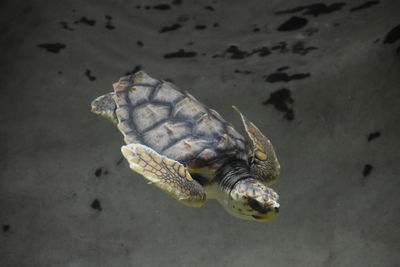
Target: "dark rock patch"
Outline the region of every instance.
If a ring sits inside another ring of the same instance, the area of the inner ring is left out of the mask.
[[[317,3],[309,5],[301,6],[292,9],[280,11],[279,11],[274,14],[287,14],[296,13],[301,11],[305,11],[301,14],[306,15],[311,15],[316,17],[320,15],[329,14],[333,12],[338,11],[346,4],[342,2],[337,2],[339,3],[333,3],[329,5],[322,3]]]
[[[367,138],[368,142],[369,142],[381,136],[381,133],[379,131],[375,131],[377,132],[370,133]]]
[[[240,49],[235,45],[231,45],[221,54],[223,55],[215,55],[213,56],[214,58],[219,57],[225,57],[227,54],[229,58],[234,59],[243,59],[252,55],[257,54],[261,57],[267,56],[271,54],[271,52],[268,47],[263,47],[254,49],[251,51],[245,51]]]
[[[81,17],[81,18],[73,23],[78,24],[82,23],[85,24],[89,26],[93,26],[97,23],[96,22],[94,19],[90,19],[85,17]]]
[[[141,70],[142,68],[142,66],[140,65],[136,65],[132,70],[125,73],[125,75],[132,75]]]
[[[64,29],[70,31],[74,31],[74,29],[69,26],[67,22],[63,21],[61,21],[60,24],[63,30]]]
[[[369,1],[365,2],[365,3],[358,6],[354,7],[350,9],[350,12],[354,12],[364,9],[369,8],[380,3],[380,1]]]
[[[271,50],[278,51],[280,53],[285,53],[290,51],[291,50],[287,47],[287,43],[285,42],[279,42],[279,43],[271,47]]]
[[[395,42],[400,39],[400,24],[399,24],[388,32],[384,40],[384,44],[391,44]]]
[[[288,121],[292,121],[294,118],[294,112],[291,106],[294,102],[294,101],[291,96],[291,91],[289,90],[290,89],[282,88],[270,94],[270,96],[267,100],[262,103],[264,105],[268,105],[270,104],[274,106],[274,108],[281,112],[285,112],[284,118],[288,120]]]
[[[270,83],[281,82],[288,82],[294,80],[304,79],[310,77],[310,73],[301,73],[290,75],[286,73],[282,72],[277,72],[270,74],[267,76],[266,77],[266,81]]]
[[[282,72],[280,71],[286,70],[290,68],[289,66],[283,66],[281,67],[280,67],[275,71],[280,72]]]
[[[102,211],[102,207],[100,202],[97,198],[90,204],[92,205],[90,205],[92,209],[99,211]]]
[[[99,168],[95,170],[95,175],[96,177],[100,177],[102,175],[103,171],[103,169],[101,168]]]
[[[251,54],[245,51],[240,50],[237,46],[233,45],[231,45],[223,54],[224,57],[226,53],[227,54],[230,54],[230,58],[233,59],[242,59],[250,55]]]
[[[236,69],[235,68],[234,73],[245,74],[247,75],[252,73],[252,71],[244,70],[240,70]]]
[[[363,173],[362,171],[364,177],[369,176],[373,169],[373,166],[370,164],[366,164],[363,169]]]
[[[105,26],[108,30],[112,30],[116,28],[114,27],[116,26],[112,25],[112,17],[109,15],[105,15],[106,21],[106,26]]]
[[[196,25],[195,28],[197,30],[203,30],[207,28],[207,26],[205,25]]]
[[[192,51],[186,51],[183,49],[179,49],[178,51],[165,54],[164,57],[165,59],[180,58],[187,58],[194,57],[198,54],[196,52]]]
[[[161,4],[153,6],[153,9],[158,10],[164,11],[167,10],[171,9],[171,6],[167,4]]]
[[[162,33],[176,30],[182,27],[182,25],[177,23],[175,24],[174,24],[170,26],[166,26],[160,29],[159,32],[160,33]]]
[[[297,54],[304,55],[308,54],[310,51],[318,49],[317,48],[312,46],[306,47],[304,42],[303,41],[299,41],[292,46],[291,50],[293,54]]]
[[[280,31],[294,31],[302,28],[307,25],[308,21],[307,19],[300,17],[294,16],[279,26],[277,30]]]
[[[37,47],[45,49],[48,52],[54,53],[58,53],[61,49],[65,49],[66,47],[66,45],[61,43],[48,43],[44,44],[38,44]]]
[[[257,52],[260,57],[264,57],[270,55],[271,53],[270,49],[266,47],[262,47],[258,49],[254,49],[251,54],[256,54]]]
[[[2,228],[3,232],[8,232],[11,228],[11,226],[7,224],[3,224],[5,225],[2,225]]]
[[[87,78],[91,81],[95,81],[96,79],[96,78],[92,73],[90,69],[86,69],[85,74]]]

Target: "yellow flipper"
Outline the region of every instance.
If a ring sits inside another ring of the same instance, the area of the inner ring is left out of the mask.
[[[205,189],[197,182],[193,180],[185,166],[178,162],[165,156],[161,155],[149,147],[139,144],[130,144],[121,147],[121,152],[128,161],[131,169],[145,177],[150,183],[155,185],[175,198],[180,202],[186,205],[194,207],[200,207],[206,199]]]
[[[268,184],[272,184],[276,180],[280,173],[280,165],[276,156],[275,151],[269,139],[251,122],[244,116],[236,106],[233,106],[233,109],[240,115],[246,131],[249,137],[252,142],[252,157],[253,161],[250,167],[253,174],[259,179],[267,183]]]

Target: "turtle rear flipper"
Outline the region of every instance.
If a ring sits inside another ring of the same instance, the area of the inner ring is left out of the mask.
[[[116,125],[118,122],[118,120],[115,113],[116,107],[117,109],[113,96],[116,94],[113,92],[106,94],[99,97],[92,101],[91,106],[91,112],[106,118],[110,120]]]
[[[153,184],[171,195],[183,204],[194,207],[200,207],[206,199],[205,191],[203,187],[191,177],[186,167],[174,160],[159,154],[152,149],[144,145],[138,144],[130,144],[121,147],[121,152],[128,161],[131,169],[142,175]]]

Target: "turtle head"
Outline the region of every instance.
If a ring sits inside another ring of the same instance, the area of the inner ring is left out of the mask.
[[[279,212],[278,194],[272,189],[268,187],[258,180],[252,178],[249,178],[238,181],[220,202],[228,212],[232,215],[243,219],[259,221],[265,222],[270,220],[277,216]]]

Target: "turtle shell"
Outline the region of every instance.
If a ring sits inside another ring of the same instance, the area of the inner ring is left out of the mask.
[[[244,137],[240,134],[214,110],[201,103],[188,93],[180,90],[168,82],[155,79],[141,71],[133,75],[123,77],[113,85],[115,93],[113,97],[117,107],[116,114],[118,121],[118,129],[124,134],[124,139],[127,144],[140,143],[152,148],[159,153],[187,165],[191,170],[212,166],[216,167],[227,160],[234,158],[246,160],[249,148],[248,144]]]

